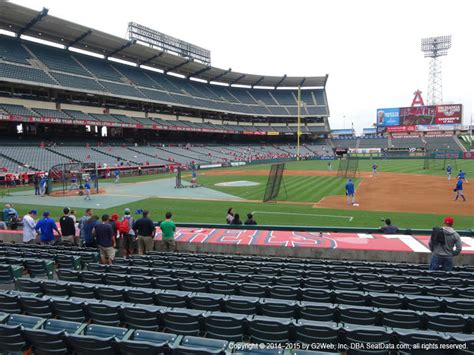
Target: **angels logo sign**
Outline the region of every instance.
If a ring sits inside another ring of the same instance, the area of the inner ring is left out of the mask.
[[[436,124],[456,124],[461,123],[462,115],[462,104],[454,104],[452,105],[440,105],[436,106]]]

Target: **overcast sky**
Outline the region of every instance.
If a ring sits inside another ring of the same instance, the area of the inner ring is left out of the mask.
[[[136,22],[211,50],[211,58],[213,66],[251,74],[314,76],[329,74],[327,89],[331,128],[350,128],[352,121],[359,132],[375,122],[377,108],[410,106],[414,90],[420,89],[427,99],[428,63],[420,50],[420,38],[451,34],[453,38],[449,56],[443,58],[443,98],[446,103],[464,103],[464,124],[470,124],[474,94],[473,48],[474,32],[472,21],[472,1],[406,0],[391,1],[347,0],[315,1],[292,0],[177,0],[173,1],[127,0],[103,1],[91,0],[74,1],[56,0],[14,0],[13,2],[35,9],[48,8],[50,14],[125,38],[128,21]]]

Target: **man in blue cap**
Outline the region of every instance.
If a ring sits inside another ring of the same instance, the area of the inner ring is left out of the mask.
[[[48,210],[43,213],[43,219],[39,220],[35,227],[35,231],[40,232],[40,240],[41,244],[47,244],[45,245],[54,244],[55,239],[54,232],[55,230],[60,238],[61,234],[54,220],[55,219],[50,218],[50,214]]]
[[[353,182],[352,179],[348,179],[348,180],[345,187],[347,199],[347,204],[350,205],[354,205],[355,201],[355,187]]]

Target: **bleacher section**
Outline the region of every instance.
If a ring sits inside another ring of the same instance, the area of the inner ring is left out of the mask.
[[[116,260],[116,265],[108,266],[96,264],[97,252],[92,249],[44,246],[0,244],[0,281],[9,289],[14,284],[16,290],[0,291],[0,351],[46,353],[53,350],[57,353],[72,351],[79,353],[116,353],[138,354],[167,352],[193,354],[252,353],[230,346],[229,342],[281,344],[292,343],[307,344],[324,342],[340,352],[350,345],[367,344],[399,347],[433,343],[466,344],[466,355],[474,350],[474,317],[473,284],[474,269],[470,266],[456,266],[453,272],[427,271],[427,265],[374,262],[246,256],[152,252],[148,255]],[[280,352],[273,349],[270,353],[298,354],[300,350]]]
[[[392,146],[396,148],[422,148],[426,145],[420,137],[403,137],[393,136],[392,141]]]
[[[363,137],[359,138],[359,143],[358,147],[361,148],[379,148],[384,149],[388,147],[388,139],[385,137],[376,137],[372,138]]]
[[[262,115],[294,117],[296,113],[296,92],[292,90],[249,89],[224,87],[186,80],[122,64],[53,47],[0,35],[0,77],[7,81],[11,79],[26,80],[39,85],[52,85],[70,89],[103,93],[107,95],[151,100],[163,103],[169,103],[203,109],[255,116]],[[303,90],[303,100],[305,104],[302,110],[303,116],[329,116],[323,88]]]
[[[429,136],[425,136],[424,139],[427,142],[426,147],[428,150],[453,151],[459,151],[463,149],[457,142],[453,136],[439,137]]]

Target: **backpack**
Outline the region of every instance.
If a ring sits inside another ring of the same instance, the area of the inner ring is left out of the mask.
[[[125,218],[120,222],[116,221],[117,225],[117,229],[120,233],[124,234],[128,234],[130,230],[129,219],[130,218]]]
[[[446,243],[445,233],[444,232],[443,228],[437,227],[433,227],[431,237],[431,241],[432,245],[438,244],[443,245]]]

